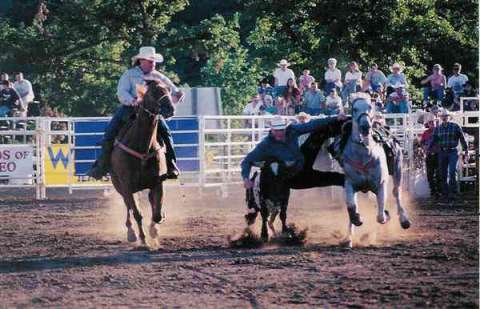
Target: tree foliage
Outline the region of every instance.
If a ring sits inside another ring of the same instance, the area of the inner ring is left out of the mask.
[[[461,62],[470,79],[477,81],[478,31],[477,25],[478,15],[477,2],[469,0],[348,0],[344,1],[324,0],[227,0],[223,1],[151,0],[77,0],[73,1],[51,0],[12,0],[9,11],[0,16],[2,48],[0,55],[0,69],[7,72],[23,71],[34,84],[37,95],[42,101],[71,115],[103,115],[111,112],[118,103],[115,95],[118,78],[123,71],[130,66],[130,59],[142,45],[153,45],[165,55],[164,71],[179,84],[194,86],[217,86],[223,89],[224,111],[236,114],[255,91],[257,81],[271,73],[279,59],[285,58],[294,63],[293,69],[298,72],[307,66],[317,78],[323,76],[326,59],[333,56],[339,60],[339,66],[343,71],[347,63],[354,60],[360,63],[364,73],[371,62],[377,62],[385,72],[395,60],[406,64],[405,72],[414,86],[426,75],[434,63],[439,63],[448,69],[453,62]]]

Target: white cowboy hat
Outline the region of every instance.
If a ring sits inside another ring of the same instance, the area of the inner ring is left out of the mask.
[[[285,59],[281,59],[279,63],[276,65],[280,66],[284,66],[282,65],[288,66],[291,64]]]
[[[270,125],[271,129],[277,130],[281,130],[286,128],[287,126],[287,121],[281,117],[279,116],[275,116],[271,121]]]
[[[391,66],[390,70],[393,71],[393,69],[397,68],[401,71],[402,71],[402,67],[399,63],[395,63]]]
[[[162,63],[164,59],[162,55],[161,54],[157,54],[155,48],[150,46],[144,46],[139,49],[139,53],[136,55],[132,57],[132,64],[134,64],[137,60],[142,59],[153,61],[157,63]]]

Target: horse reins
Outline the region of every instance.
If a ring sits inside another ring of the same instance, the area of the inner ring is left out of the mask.
[[[148,147],[147,148],[146,153],[141,153],[137,151],[130,148],[120,141],[115,138],[114,146],[119,148],[136,158],[137,158],[144,162],[150,159],[156,155],[160,151],[165,149],[156,142],[157,137],[158,123],[159,119],[159,115],[152,112],[146,108],[142,104],[138,107],[148,114],[149,117],[154,117],[153,130]],[[163,100],[163,98],[168,97],[167,93],[158,100]],[[150,149],[153,147],[154,152],[150,152]]]

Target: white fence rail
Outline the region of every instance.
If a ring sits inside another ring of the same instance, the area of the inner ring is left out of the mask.
[[[99,181],[90,181],[75,169],[75,164],[92,163],[95,158],[79,159],[82,150],[100,148],[94,145],[86,146],[78,145],[79,137],[101,135],[101,132],[87,134],[76,132],[74,126],[82,121],[91,122],[105,122],[110,118],[58,118],[39,117],[35,118],[0,118],[0,147],[7,145],[30,145],[33,150],[33,161],[32,172],[24,177],[10,177],[1,174],[1,155],[0,159],[0,187],[34,187],[37,200],[46,198],[47,188],[61,187],[68,188],[69,192],[85,189],[106,189],[111,187],[109,180]],[[202,188],[211,187],[218,187],[225,191],[228,185],[241,183],[240,163],[243,158],[268,132],[268,123],[272,116],[202,116],[194,119],[198,122],[198,128],[178,130],[172,128],[172,134],[198,135],[198,139],[181,144],[176,144],[177,151],[181,148],[185,150],[193,149],[191,155],[187,154],[179,159],[194,163],[198,160],[198,166],[183,174],[179,181],[167,182],[167,185],[184,185]],[[404,149],[405,174],[404,181],[407,189],[412,189],[417,175],[422,172],[415,157],[416,141],[424,129],[421,112],[410,114],[385,114],[385,123],[390,126],[392,132],[400,141]],[[454,120],[467,130],[476,130],[478,140],[479,112],[465,111],[454,115]],[[475,180],[478,173],[475,162],[460,166],[460,176],[467,181]],[[63,174],[55,174],[55,165],[61,168]],[[473,147],[470,152],[476,153]],[[469,139],[473,143],[473,135]]]

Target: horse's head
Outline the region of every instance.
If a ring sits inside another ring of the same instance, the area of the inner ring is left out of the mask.
[[[359,93],[354,96],[352,102],[352,115],[353,127],[352,134],[358,134],[361,142],[368,141],[371,131],[373,121],[373,117],[375,113],[375,106],[371,104],[371,100],[368,94]]]
[[[170,89],[166,85],[159,81],[149,80],[146,84],[146,91],[143,97],[143,101],[141,107],[152,115],[160,115],[165,118],[169,118],[173,116],[175,111],[175,107],[172,101],[170,94]]]

